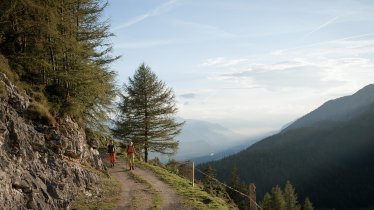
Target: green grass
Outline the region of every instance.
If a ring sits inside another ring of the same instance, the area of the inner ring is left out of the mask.
[[[201,187],[196,185],[193,188],[191,181],[187,180],[160,167],[151,165],[137,160],[137,164],[138,164],[153,171],[156,175],[171,186],[176,190],[178,194],[182,196],[184,205],[187,207],[194,209],[199,209],[203,210],[208,209],[224,210],[229,209],[238,209],[234,206],[231,206],[222,199],[211,195],[204,191],[203,191]]]
[[[95,192],[91,192],[93,196],[86,196],[83,192],[79,192],[75,199],[72,203],[72,209],[81,210],[88,210],[95,209],[106,210],[110,210],[115,209],[120,198],[120,191],[121,191],[120,187],[121,185],[117,179],[112,178],[100,171],[88,166],[85,166],[88,170],[97,174],[101,177],[101,182],[96,186],[99,190]]]

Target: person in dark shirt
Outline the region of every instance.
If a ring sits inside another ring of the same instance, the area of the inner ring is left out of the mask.
[[[115,162],[115,156],[116,148],[112,139],[110,142],[110,144],[108,144],[108,152],[109,156],[110,166],[113,167]]]

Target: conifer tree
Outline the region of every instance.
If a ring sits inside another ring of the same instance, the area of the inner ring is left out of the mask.
[[[287,182],[284,189],[284,197],[286,205],[286,209],[289,210],[300,210],[301,208],[299,204],[298,203],[297,199],[297,195],[295,191],[295,189],[289,181],[287,181]]]
[[[304,210],[314,210],[313,204],[311,202],[309,198],[306,198],[304,202],[303,209]]]
[[[287,210],[286,208],[286,204],[283,193],[280,187],[277,184],[272,190],[272,206],[274,210]]]
[[[202,179],[202,181],[204,186],[204,190],[209,193],[212,194],[214,194],[214,190],[216,185],[216,181],[213,179],[211,178],[215,178],[215,170],[209,165],[207,165],[204,171],[205,174],[204,175]]]
[[[242,183],[239,176],[238,175],[237,168],[238,167],[234,166],[231,171],[229,179],[229,186],[230,186],[234,189],[246,194],[247,192],[246,186]],[[227,189],[227,191],[231,199],[236,203],[239,208],[239,209],[243,209],[247,207],[247,202],[248,204],[247,197],[246,197],[231,189]]]
[[[260,206],[261,206],[263,210],[275,210],[272,206],[272,196],[268,193],[267,192],[264,196],[263,201],[262,201]]]
[[[183,124],[176,121],[174,116],[177,111],[174,94],[171,89],[166,87],[165,83],[159,81],[155,73],[151,71],[150,67],[143,64],[137,69],[133,78],[129,78],[128,84],[124,84],[124,92],[119,107],[120,113],[116,122],[116,126],[114,130],[114,135],[119,138],[125,140],[130,139],[137,145],[142,147],[144,154],[145,161],[148,162],[148,152],[157,152],[163,154],[174,154],[178,147],[178,142],[175,138],[180,132]]]
[[[108,65],[119,57],[110,56],[111,46],[107,39],[112,35],[109,31],[109,25],[107,21],[102,21],[101,15],[108,2],[100,0],[68,0],[56,1],[34,0],[23,0],[21,1],[3,1],[0,5],[0,51],[9,61],[12,68],[17,74],[31,96],[33,92],[46,95],[48,99],[48,105],[51,111],[57,116],[70,115],[84,121],[91,127],[95,127],[107,118],[106,109],[110,107],[115,94],[114,77],[114,72],[109,70]]]

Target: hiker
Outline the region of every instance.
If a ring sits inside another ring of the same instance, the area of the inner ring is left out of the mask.
[[[109,156],[110,166],[113,167],[115,162],[115,156],[116,148],[112,139],[110,142],[110,144],[108,144],[108,152]]]
[[[134,170],[134,166],[135,152],[135,148],[132,141],[130,141],[129,145],[128,145],[126,150],[127,152],[128,162],[129,166],[129,170]]]

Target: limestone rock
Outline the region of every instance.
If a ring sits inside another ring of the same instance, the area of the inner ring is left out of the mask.
[[[53,126],[35,125],[22,117],[22,113],[26,110],[29,105],[29,97],[11,84],[4,74],[0,73],[0,81],[6,89],[6,96],[0,96],[0,209],[69,209],[71,202],[78,191],[82,191],[96,185],[100,180],[99,176],[82,166],[82,163],[89,164],[98,169],[103,169],[103,165],[97,150],[96,145],[91,138],[88,145],[84,129],[71,119],[67,117],[60,122]]]

